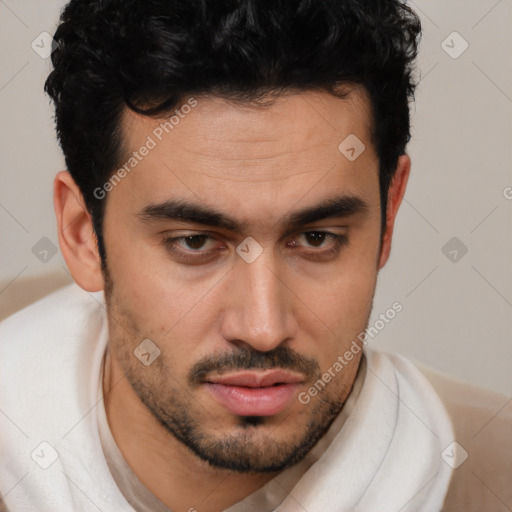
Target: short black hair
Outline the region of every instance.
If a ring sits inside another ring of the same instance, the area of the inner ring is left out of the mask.
[[[190,95],[211,94],[236,101],[256,103],[269,94],[276,95],[290,91],[320,90],[334,94],[342,84],[362,84],[369,96],[372,114],[371,139],[379,159],[382,224],[384,228],[388,191],[398,160],[410,139],[409,102],[414,99],[415,84],[413,73],[421,32],[420,20],[411,8],[397,0],[71,0],[63,10],[54,38],[57,44],[52,56],[53,69],[45,84],[45,90],[54,101],[57,133],[68,169],[82,193],[93,222],[101,257],[105,261],[102,227],[105,202],[92,192],[103,185],[122,163],[121,117],[126,107],[150,117],[160,117],[172,111]]]

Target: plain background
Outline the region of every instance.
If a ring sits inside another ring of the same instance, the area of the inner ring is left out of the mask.
[[[410,3],[422,19],[424,29],[418,64],[419,83],[412,112],[413,138],[408,149],[413,163],[407,193],[398,217],[391,260],[381,273],[370,326],[397,300],[404,309],[370,341],[370,347],[401,353],[439,370],[475,384],[512,395],[512,137],[512,0],[420,0]],[[0,318],[5,316],[71,280],[59,251],[52,255],[52,248],[58,246],[52,202],[52,183],[55,173],[65,167],[56,141],[51,107],[42,87],[51,61],[40,57],[30,46],[45,31],[53,35],[63,1],[19,0],[0,0],[0,174],[0,227],[2,235],[0,258]]]

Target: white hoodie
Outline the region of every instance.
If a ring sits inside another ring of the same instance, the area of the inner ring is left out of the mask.
[[[350,405],[349,414],[313,463],[305,468],[289,493],[276,499],[273,494],[288,470],[229,510],[293,512],[303,510],[310,512],[504,512],[512,509],[512,403],[506,397],[478,389],[417,367],[401,356],[365,351],[364,378],[356,400]],[[102,364],[108,339],[103,293],[89,294],[73,284],[57,291],[0,323],[0,496],[10,512],[132,512],[136,510],[121,491],[107,464],[98,429],[98,413],[102,412]],[[261,509],[261,503],[272,503],[271,508]]]

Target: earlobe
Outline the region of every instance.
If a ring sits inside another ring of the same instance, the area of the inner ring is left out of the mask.
[[[59,244],[61,251],[73,278],[78,285],[86,291],[95,292],[104,289],[104,283],[101,268],[101,263],[91,217],[86,207],[81,192],[68,171],[62,171],[57,174],[54,181],[54,208],[57,220]]]
[[[401,155],[398,160],[397,167],[388,191],[388,198],[386,216],[386,225],[382,240],[382,244],[378,267],[380,269],[385,265],[390,255],[392,238],[395,220],[406,189],[411,165],[410,157],[407,155]]]

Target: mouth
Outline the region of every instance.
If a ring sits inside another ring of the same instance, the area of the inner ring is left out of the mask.
[[[232,413],[238,416],[271,416],[277,414],[286,408],[294,396],[296,389],[304,380],[303,375],[283,370],[267,370],[269,371],[231,373],[211,378],[204,383],[214,399]]]

